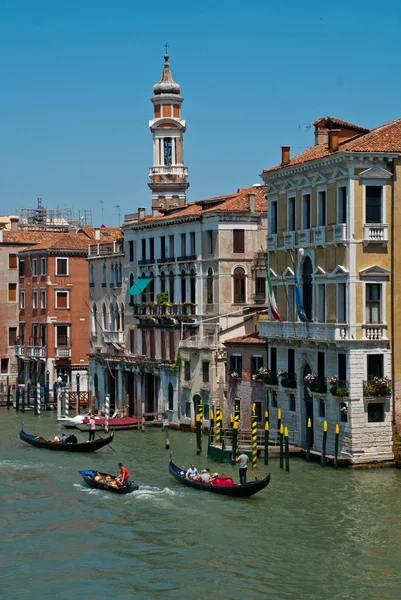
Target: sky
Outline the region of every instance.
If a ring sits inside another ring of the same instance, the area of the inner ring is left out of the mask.
[[[313,145],[313,122],[320,117],[329,115],[370,128],[401,117],[401,80],[399,73],[401,53],[401,6],[394,0],[381,5],[371,0],[286,2],[225,0],[140,2],[133,0],[70,0],[66,2],[35,0],[1,0],[0,23],[0,214],[10,214],[23,207],[35,207],[38,196],[48,208],[90,208],[94,225],[116,226],[125,213],[135,212],[139,206],[151,207],[148,171],[152,163],[152,137],[147,124],[152,117],[152,87],[161,77],[165,42],[169,44],[171,70],[184,98],[182,116],[188,124],[184,140],[184,161],[189,170],[188,201],[228,194],[261,181],[258,174],[280,161],[280,145],[291,145],[291,156]]]

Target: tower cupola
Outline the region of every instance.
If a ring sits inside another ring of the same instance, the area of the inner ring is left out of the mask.
[[[165,59],[161,80],[153,86],[153,91],[155,95],[166,94],[171,94],[180,95],[180,86],[173,80],[168,59],[169,61],[169,54],[164,54],[164,61]]]

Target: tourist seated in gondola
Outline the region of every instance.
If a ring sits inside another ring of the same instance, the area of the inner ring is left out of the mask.
[[[35,441],[46,442],[46,439],[41,436],[40,436],[36,434],[34,434],[35,436]]]
[[[99,472],[100,471],[94,471],[94,475],[93,476],[96,481],[100,481],[101,480],[101,476]]]
[[[210,470],[206,469],[202,469],[201,473],[197,479],[203,483],[209,483],[211,478]]]
[[[186,473],[186,478],[196,480],[198,477],[198,471],[193,462],[191,464]]]
[[[221,486],[234,485],[234,481],[229,477],[223,473],[220,476],[218,473],[214,473],[211,481],[212,485],[217,486]]]
[[[66,443],[67,437],[65,433],[63,433],[61,437],[61,443]]]
[[[53,436],[50,437],[48,441],[54,443],[59,443],[60,441],[60,440],[59,436],[55,433],[54,432]]]

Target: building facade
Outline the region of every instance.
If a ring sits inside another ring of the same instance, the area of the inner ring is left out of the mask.
[[[281,164],[262,173],[262,178],[267,187],[269,226],[267,242],[270,274],[282,321],[260,320],[260,335],[269,341],[269,369],[273,375],[283,370],[295,383],[295,411],[290,409],[290,398],[279,376],[270,390],[269,410],[273,417],[279,406],[282,410],[284,422],[291,418],[298,431],[301,444],[306,444],[307,422],[311,418],[313,445],[318,452],[322,447],[323,422],[328,421],[328,452],[333,452],[336,422],[340,425],[341,452],[355,464],[393,459],[392,441],[393,427],[399,413],[397,392],[400,379],[400,338],[396,305],[399,295],[397,273],[399,254],[396,248],[399,220],[401,120],[370,130],[329,117],[315,121],[315,145],[294,158],[290,158],[290,147],[283,146]]]

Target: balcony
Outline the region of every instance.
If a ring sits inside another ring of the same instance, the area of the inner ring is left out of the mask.
[[[93,244],[89,245],[89,251],[88,253],[89,257],[103,255],[123,254],[124,251],[123,246],[123,242],[114,241],[114,242],[101,243]]]
[[[295,231],[289,231],[284,233],[284,246],[287,247],[294,247],[296,242],[296,240]]]
[[[363,381],[363,396],[366,398],[378,399],[382,399],[387,398],[391,396],[391,379],[384,377],[375,377],[369,380]]]
[[[18,359],[18,357],[22,358],[25,357],[25,346],[23,345],[15,345],[14,348],[15,355]]]
[[[315,341],[342,341],[351,339],[348,324],[318,323],[286,322],[271,321],[265,320],[260,318],[260,335],[262,338],[291,339]]]
[[[383,340],[387,340],[387,325],[383,324],[362,324],[363,335],[363,339],[368,340],[374,341]]]
[[[180,340],[179,345],[180,348],[196,348],[201,349],[203,348],[212,350],[217,349],[218,345],[218,337],[217,333],[209,335],[206,336],[194,335],[185,339]]]
[[[60,359],[67,358],[67,359],[71,358],[71,347],[69,346],[56,346],[55,351],[56,359]]]
[[[136,316],[163,317],[171,317],[171,318],[183,316],[194,315],[196,314],[196,304],[181,304],[161,305],[148,303],[150,304],[137,304],[133,305],[133,315]]]
[[[141,266],[148,265],[152,265],[156,263],[156,261],[154,258],[151,258],[147,259],[143,259],[138,261],[138,265]]]
[[[310,230],[302,230],[298,231],[298,245],[302,246],[310,244],[311,237],[311,233]]]
[[[196,254],[192,254],[190,255],[186,255],[180,256],[177,258],[177,262],[186,262],[195,261],[197,260],[197,256]]]
[[[149,170],[149,177],[156,175],[174,175],[186,178],[188,175],[188,171],[187,167],[179,166],[163,166],[151,167]]]
[[[368,224],[364,224],[363,229],[363,241],[364,245],[371,243],[381,243],[384,247],[388,242],[388,224],[380,224],[370,223]]]
[[[211,390],[211,383],[209,382],[203,382],[203,380],[200,384],[200,388],[202,391],[206,391],[210,392]]]
[[[122,345],[124,344],[125,336],[123,331],[104,330],[103,333],[103,343],[114,343]]]
[[[342,223],[333,226],[333,241],[335,242],[339,242],[346,241],[347,239],[347,227],[346,223]]]
[[[160,264],[170,263],[174,263],[176,259],[175,260],[175,256],[172,256],[168,257],[162,257],[157,259],[157,263]]]
[[[264,293],[255,293],[253,296],[253,300],[255,303],[262,304],[266,302],[266,294]]]
[[[272,234],[267,237],[267,249],[271,251],[277,249],[277,234]]]
[[[46,346],[28,346],[27,351],[27,356],[31,358],[46,359]]]
[[[181,388],[184,389],[191,389],[193,384],[194,379],[193,378],[188,380],[183,380],[181,384]]]
[[[314,244],[317,245],[324,245],[326,241],[326,227],[322,226],[324,227],[318,227],[314,228],[313,232],[314,236]]]

